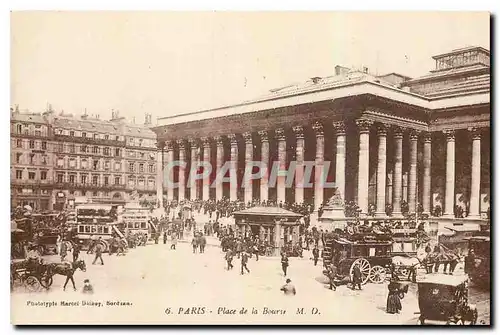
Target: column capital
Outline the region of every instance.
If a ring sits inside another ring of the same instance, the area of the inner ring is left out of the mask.
[[[432,137],[432,133],[430,132],[424,132],[422,133],[423,137],[424,143],[431,143]]]
[[[444,135],[445,133],[446,139],[448,142],[451,141],[455,141],[455,131],[450,129],[445,129],[447,130],[443,130]]]
[[[237,144],[237,139],[236,134],[228,134],[227,136],[230,141],[231,145],[232,146],[236,146]]]
[[[180,139],[176,140],[176,142],[180,150],[184,150],[186,145],[186,141],[183,139]]]
[[[469,131],[471,135],[473,140],[480,140],[481,138],[482,133],[482,129],[481,128],[471,127],[467,129]]]
[[[392,129],[394,136],[394,138],[403,138],[403,137],[405,130],[405,129],[399,126],[393,126]]]
[[[210,148],[211,142],[211,138],[209,137],[201,137],[201,140],[204,148]]]
[[[199,147],[200,146],[200,142],[199,139],[193,138],[188,138],[188,141],[192,149],[195,148]]]
[[[297,139],[304,139],[304,137],[303,126],[295,126],[292,128],[295,135]]]
[[[224,140],[223,136],[217,135],[219,136],[215,136],[214,138],[215,142],[216,140],[217,146],[223,146]]]
[[[346,126],[344,122],[345,121],[335,121],[332,123],[338,137],[340,135],[345,135],[346,133]]]
[[[248,144],[252,144],[252,132],[245,132],[242,134],[245,140],[245,143]]]
[[[259,137],[260,135],[261,142],[267,142],[268,140],[268,131],[266,130],[260,130],[259,132],[258,130]]]
[[[323,124],[321,122],[317,121],[312,125],[312,128],[315,132],[317,137],[323,136],[324,134]]]
[[[276,139],[280,141],[285,140],[286,136],[285,138],[285,133],[283,128],[277,128],[276,130],[275,128],[275,133]]]
[[[374,123],[372,120],[366,119],[359,119],[355,120],[355,122],[358,127],[360,133],[365,133],[369,132]]]
[[[166,141],[165,142],[165,149],[168,151],[173,150],[173,141],[168,140]]]
[[[409,132],[409,137],[411,141],[415,141],[418,140],[418,137],[420,133],[420,131],[412,129]]]
[[[387,134],[387,126],[383,124],[377,124],[377,136],[381,137],[385,137]]]

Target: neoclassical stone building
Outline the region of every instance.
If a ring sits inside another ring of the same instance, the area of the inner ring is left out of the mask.
[[[297,164],[295,174],[299,181],[304,173],[303,161],[314,161],[314,181],[325,172],[327,181],[335,183],[345,200],[357,202],[363,214],[367,213],[371,203],[376,207],[376,215],[384,217],[387,204],[392,206],[394,216],[400,215],[402,203],[407,204],[411,213],[421,204],[425,213],[435,214],[440,207],[445,217],[453,217],[458,205],[469,219],[478,219],[489,210],[490,177],[490,52],[482,47],[470,47],[435,56],[436,68],[423,77],[411,78],[395,73],[379,76],[370,75],[368,70],[356,71],[336,65],[333,76],[315,77],[303,83],[276,89],[257,99],[230,106],[167,117],[161,117],[153,130],[157,135],[163,166],[175,160],[188,163],[186,169],[175,169],[165,174],[157,174],[160,181],[167,178],[179,183],[179,188],[165,184],[157,189],[157,196],[165,195],[167,199],[219,199],[223,197],[247,202],[253,199],[274,199],[278,202],[312,202],[316,209],[333,194],[333,188],[325,188],[318,181],[310,188],[293,187],[286,189],[284,178],[278,178],[276,185],[270,188],[267,178],[243,183],[243,174],[250,161],[260,161],[269,165],[276,161],[285,169],[293,160]],[[216,174],[213,170],[210,178],[187,185],[190,166],[200,160],[210,162],[217,170],[227,161],[231,162],[237,178],[213,188],[209,187]]]

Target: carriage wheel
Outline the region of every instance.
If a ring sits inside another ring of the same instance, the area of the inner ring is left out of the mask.
[[[108,243],[106,241],[102,241],[102,239],[99,243],[101,246],[103,252],[109,252],[109,250]]]
[[[54,277],[45,275],[41,278],[40,283],[45,289],[49,289],[53,282],[53,278]]]
[[[349,273],[352,278],[354,267],[357,265],[359,265],[362,277],[362,285],[366,284],[369,278],[371,267],[369,263],[366,259],[362,258],[357,258],[352,264]]]
[[[382,283],[386,280],[386,276],[387,274],[385,268],[384,268],[381,266],[378,265],[371,268],[369,275],[369,279],[372,283],[376,283],[378,284]]]
[[[35,292],[40,290],[41,286],[41,284],[38,279],[34,276],[30,275],[25,279],[24,284],[27,290],[31,292]]]

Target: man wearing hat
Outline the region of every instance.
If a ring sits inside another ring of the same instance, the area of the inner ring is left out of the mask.
[[[90,283],[89,279],[85,279],[84,281],[84,285],[82,291],[82,293],[87,294],[92,294],[94,293],[92,285]]]

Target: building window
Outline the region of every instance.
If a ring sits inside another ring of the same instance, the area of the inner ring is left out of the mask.
[[[58,167],[62,168],[64,165],[64,159],[62,158],[58,158],[57,161],[57,167]],[[72,161],[74,165],[74,159],[73,159],[71,160],[70,161],[70,168],[71,166]]]
[[[95,190],[92,194],[93,197],[97,197],[98,196],[98,192],[96,191]]]
[[[57,182],[59,183],[63,183],[64,181],[64,174],[60,173],[62,174],[57,174]]]
[[[93,134],[93,139],[96,140],[98,139],[98,134]]]
[[[110,161],[105,161],[104,164],[104,169],[107,171],[111,170],[110,169]]]
[[[16,153],[16,163],[21,163],[22,153]]]
[[[142,173],[144,172],[144,164],[140,163],[139,166],[139,172]]]
[[[93,148],[93,152],[94,154],[98,154],[99,152],[99,147],[95,146]]]
[[[35,136],[41,136],[41,131],[39,130],[35,130]]]
[[[143,187],[145,186],[145,182],[144,178],[139,178],[138,181],[138,186]]]
[[[109,135],[104,135],[104,139],[107,140],[109,140]]]
[[[30,180],[34,180],[35,178],[35,172],[30,172],[28,173],[28,177]]]
[[[143,143],[143,140],[141,139],[139,139],[139,147],[141,147]]]
[[[129,163],[129,172],[134,172],[135,168],[135,164],[133,163]]]
[[[30,140],[29,143],[29,147],[30,149],[34,149],[35,147],[35,142],[32,140]]]
[[[47,157],[48,156],[44,155],[43,154],[42,159],[41,161],[43,165],[47,165]]]
[[[128,179],[128,183],[129,187],[134,187],[135,185],[135,177],[131,176],[129,176]]]
[[[22,140],[21,139],[17,139],[16,144],[17,148],[22,148]]]
[[[85,160],[84,158],[81,162],[82,167],[81,165],[82,170],[83,169],[87,169],[88,167],[86,158]]]
[[[29,155],[30,159],[30,165],[34,165],[35,162],[34,161],[35,154],[31,154]]]
[[[120,177],[115,177],[114,181],[115,179],[115,185],[120,185]]]
[[[41,146],[42,150],[47,150],[47,142],[43,141],[42,140]]]
[[[81,182],[82,184],[86,184],[87,182],[87,176],[85,175],[81,175]]]
[[[134,144],[134,138],[129,138],[129,143],[132,147]]]
[[[119,135],[118,137],[117,135],[115,138],[116,141],[119,141],[120,139]]]
[[[87,151],[87,146],[86,145],[82,145],[81,147],[81,151],[82,153],[86,153]]]
[[[69,175],[69,183],[71,184],[75,184],[75,175]]]
[[[119,162],[115,162],[115,171],[120,171],[121,169],[121,163]]]
[[[104,192],[104,197],[109,197],[110,195],[110,193],[108,192]]]
[[[93,163],[93,170],[98,170],[99,161],[98,160],[94,160]]]
[[[155,172],[154,170],[154,166],[153,164],[149,164],[148,168],[148,172],[150,173],[154,173]]]
[[[155,179],[153,178],[149,178],[148,181],[148,187],[150,188],[154,188],[155,186]]]
[[[81,137],[86,138],[87,135],[86,132],[82,132],[81,135]]]
[[[106,187],[109,183],[109,177],[108,176],[104,176],[104,184]]]
[[[22,126],[21,125],[17,125],[16,129],[17,127],[17,132],[18,134],[22,134]]]
[[[69,132],[70,136],[74,137],[75,133],[74,131],[71,131]]]
[[[115,148],[115,156],[120,156],[120,149],[119,148]]]
[[[109,156],[110,154],[110,150],[107,146],[105,149],[104,147],[104,155]]]
[[[98,176],[94,176],[93,175],[92,180],[93,185],[97,185],[98,183]]]
[[[40,179],[42,180],[46,180],[47,178],[47,171],[41,171],[41,174]]]
[[[23,173],[23,171],[21,170],[16,170],[16,179],[22,179]]]

